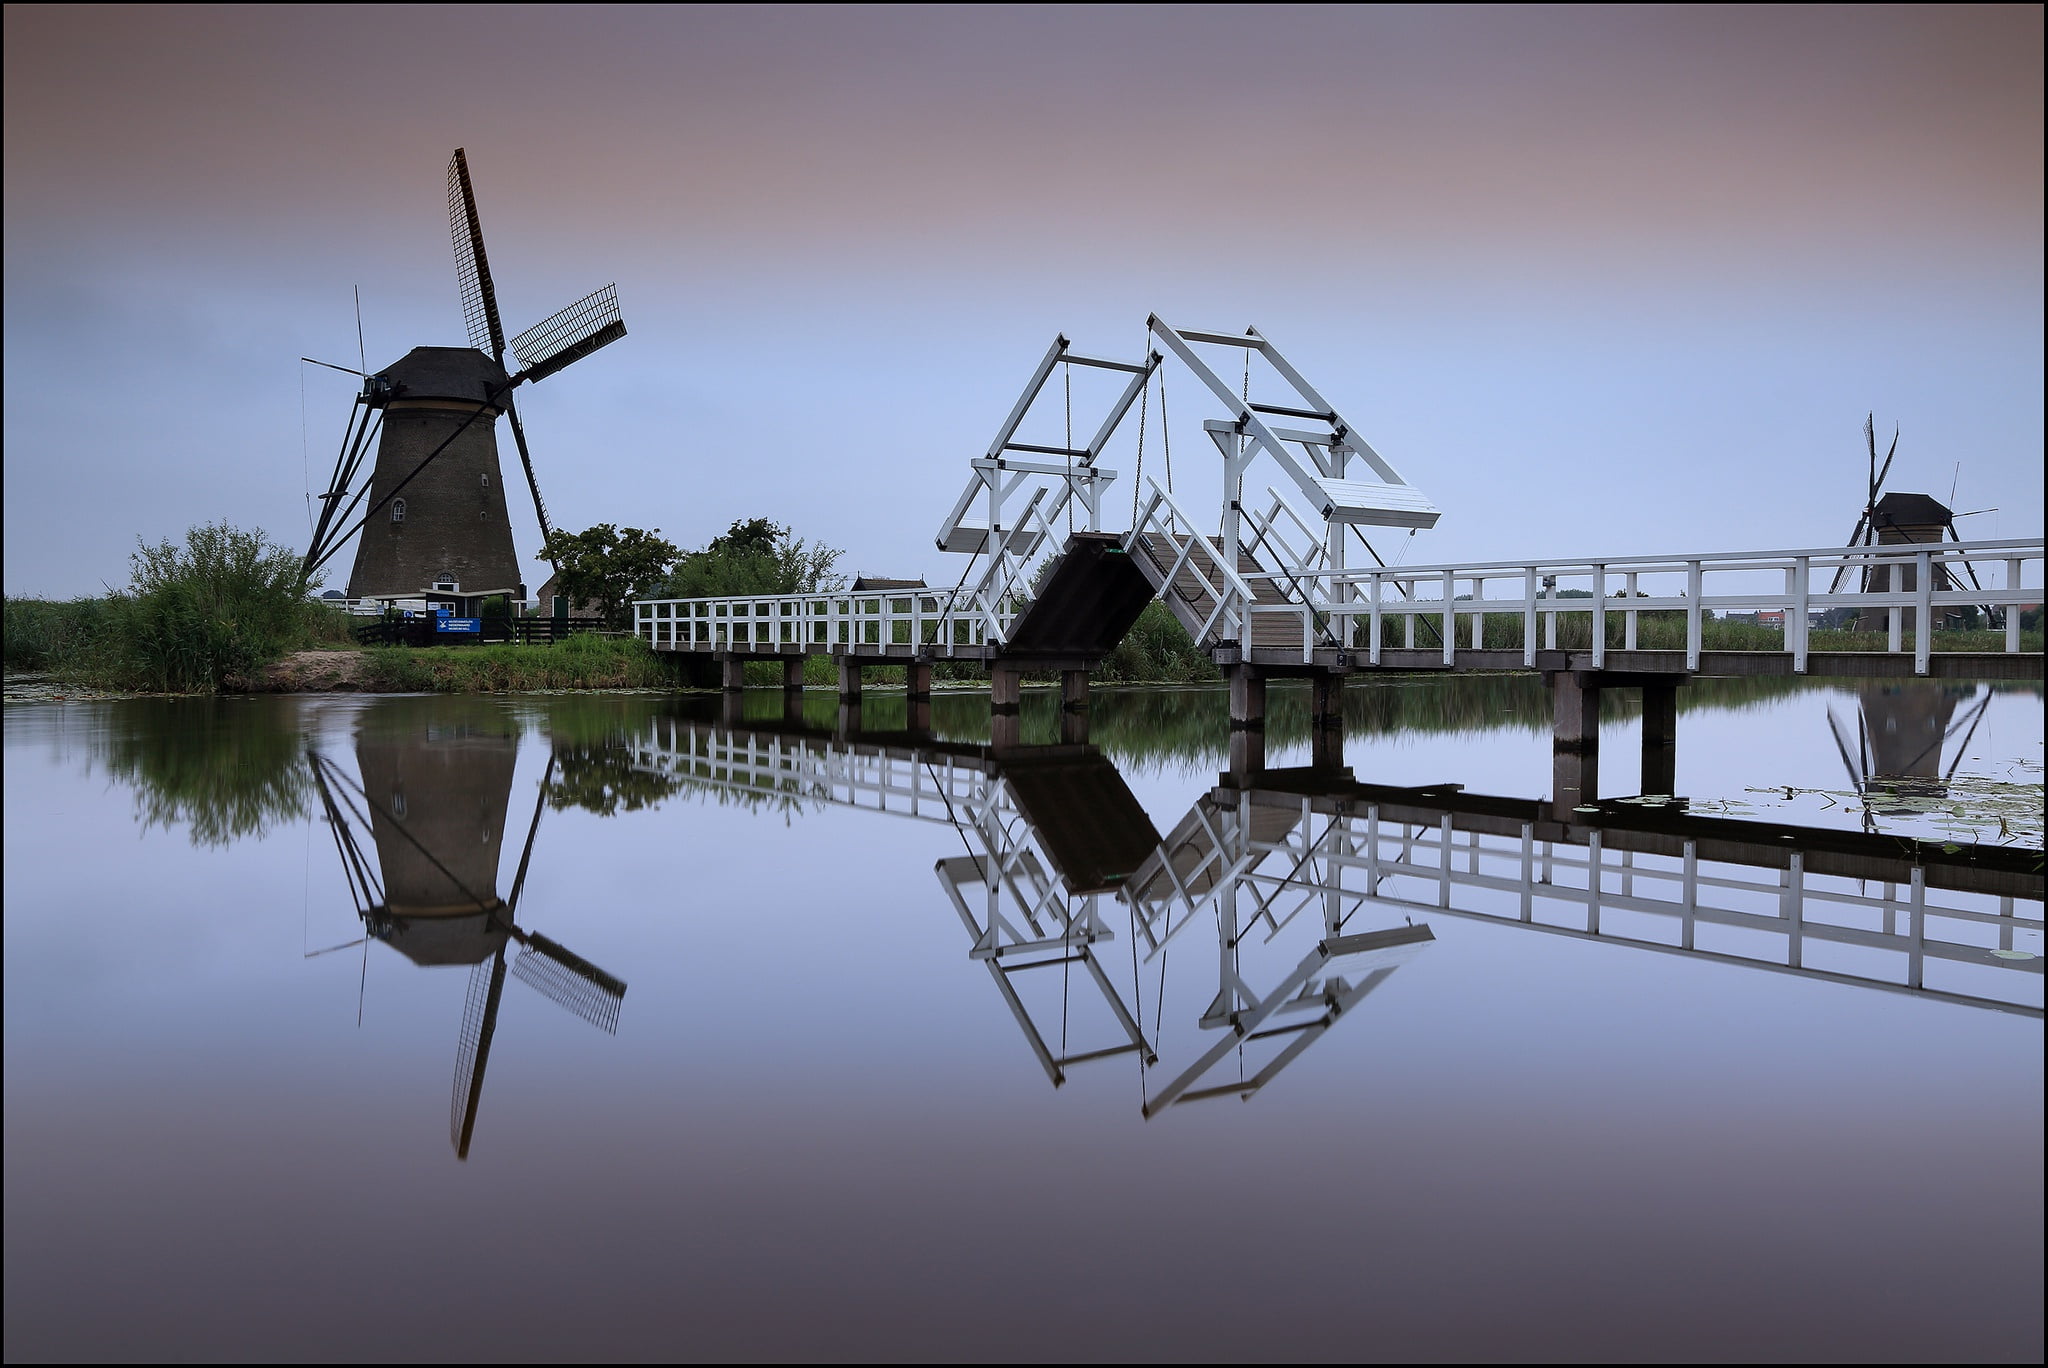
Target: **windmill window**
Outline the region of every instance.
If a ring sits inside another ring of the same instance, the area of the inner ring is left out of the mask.
[[[490,481],[488,473],[483,473],[480,477],[481,483],[481,487],[486,488],[490,488]]]
[[[392,502],[390,518],[393,523],[404,523],[406,516],[406,501],[402,499],[396,499]]]

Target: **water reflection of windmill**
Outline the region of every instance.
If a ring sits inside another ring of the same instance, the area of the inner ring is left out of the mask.
[[[615,1032],[626,984],[544,936],[518,925],[517,914],[554,765],[543,776],[509,898],[497,895],[501,847],[518,749],[517,733],[501,713],[472,706],[438,708],[427,714],[414,705],[388,715],[425,724],[386,726],[376,707],[367,710],[357,732],[358,782],[317,750],[309,754],[310,767],[367,941],[380,940],[420,966],[470,965],[469,991],[461,1023],[450,1134],[459,1157],[468,1155],[508,967],[506,944],[519,946],[510,974],[609,1034]],[[369,831],[371,852],[359,836]]]
[[[1899,815],[1917,811],[1911,801],[1943,798],[1992,699],[1991,689],[1985,688],[1957,716],[1958,703],[1972,692],[1969,688],[1929,681],[1870,681],[1859,689],[1859,709],[1853,733],[1829,707],[1829,727],[1853,789],[1865,798],[1864,828],[1873,829],[1877,815]],[[1942,766],[1945,747],[1960,732],[1962,737],[1945,771]]]

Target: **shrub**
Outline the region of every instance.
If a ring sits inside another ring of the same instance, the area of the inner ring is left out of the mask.
[[[277,658],[298,641],[308,622],[299,557],[258,531],[245,532],[222,522],[191,527],[182,546],[167,540],[154,546],[141,542],[131,559],[131,581],[127,592],[109,599],[110,627],[106,668],[113,682],[131,687],[170,692],[211,692]]]

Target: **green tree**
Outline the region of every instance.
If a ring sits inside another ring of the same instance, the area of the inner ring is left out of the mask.
[[[558,591],[572,602],[596,602],[608,626],[625,627],[627,601],[658,589],[681,554],[678,548],[652,531],[600,524],[576,534],[556,530],[545,540],[538,559],[549,560],[559,567]]]
[[[844,551],[819,543],[813,544],[794,536],[791,529],[764,518],[734,521],[726,533],[712,540],[706,547],[682,556],[660,591],[666,597],[686,598],[830,592],[845,587],[846,577],[834,570]]]

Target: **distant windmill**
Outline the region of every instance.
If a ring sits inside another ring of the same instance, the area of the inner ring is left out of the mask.
[[[501,413],[509,419],[544,540],[552,529],[511,392],[518,385],[547,377],[625,335],[614,284],[606,286],[513,338],[509,346],[522,369],[508,374],[503,364],[507,350],[465,153],[457,148],[448,167],[448,203],[469,347],[417,347],[384,371],[366,375],[315,524],[303,568],[309,577],[361,532],[348,592],[351,598],[434,598],[466,616],[486,595],[524,596],[496,445],[495,422]],[[373,436],[378,438],[373,472],[358,488],[357,481]]]
[[[1869,461],[1865,502],[1847,546],[1852,550],[1863,547],[1937,543],[1962,540],[1955,526],[1956,519],[1996,510],[1982,509],[1959,515],[1927,494],[1883,492],[1900,441],[1897,429],[1881,466],[1875,450],[1874,414],[1867,416],[1864,429]],[[1861,592],[1911,591],[1916,588],[1914,570],[1911,566],[1866,563],[1861,569]],[[1862,609],[1852,625],[1856,630],[1877,631],[1887,630],[1887,608]],[[1837,569],[1828,590],[1836,593],[1856,569],[1848,562]],[[1948,570],[1937,567],[1935,590],[1947,590],[1953,586]],[[1982,588],[1972,567],[1963,566],[1973,587]],[[1902,624],[1910,631],[1914,626],[1910,608]]]
[[[394,785],[391,800],[379,802],[364,783],[352,782],[328,757],[312,751],[308,763],[366,935],[316,954],[379,940],[421,965],[470,964],[469,986],[459,1032],[451,1112],[451,1138],[459,1158],[468,1158],[507,972],[506,943],[517,943],[521,952],[510,965],[511,975],[605,1032],[615,1034],[626,984],[545,936],[518,926],[516,916],[555,763],[550,758],[509,898],[495,896],[497,841],[515,745],[495,746],[492,739],[458,735],[449,741],[430,740],[425,747],[392,748],[413,770],[409,784]],[[389,753],[375,758],[358,742],[364,778],[390,784]],[[358,827],[374,832],[373,850],[365,851]],[[411,788],[409,803],[398,797]]]

